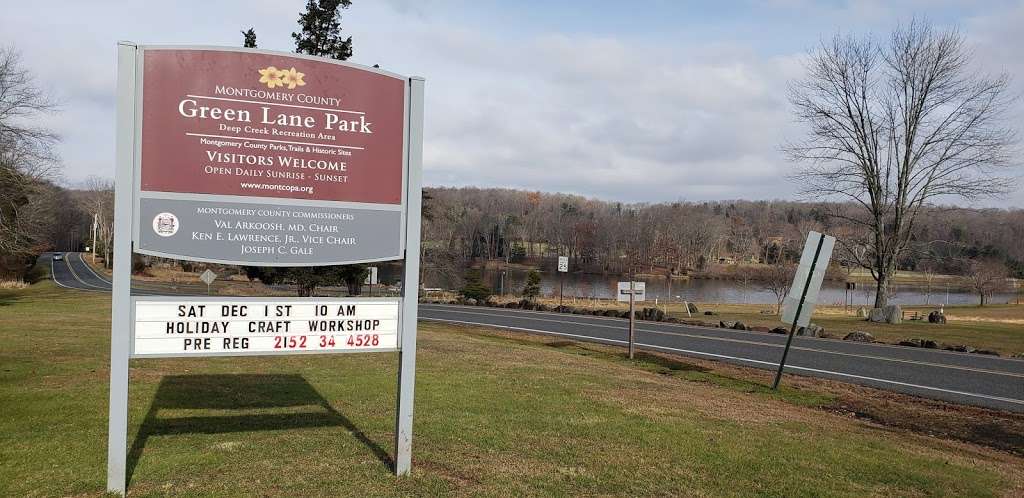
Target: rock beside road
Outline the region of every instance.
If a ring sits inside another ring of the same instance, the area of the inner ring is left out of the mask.
[[[948,322],[944,314],[936,310],[929,313],[928,318],[928,322],[938,324],[944,324]]]
[[[975,353],[975,348],[969,346],[963,345],[947,345],[942,349],[949,351],[972,353]]]
[[[936,341],[931,340],[927,339],[920,339],[916,338],[914,339],[903,340],[898,343],[898,345],[910,347],[916,347],[932,349],[937,349],[938,345]]]
[[[788,330],[786,328],[782,327],[776,327],[772,328],[769,332],[771,333],[780,334],[788,334]]]
[[[801,327],[797,329],[796,335],[800,336],[815,337],[825,337],[825,332],[824,328],[815,324],[811,323],[806,327]]]
[[[862,331],[854,331],[847,334],[843,339],[844,341],[865,342],[874,342],[874,338],[872,334]]]

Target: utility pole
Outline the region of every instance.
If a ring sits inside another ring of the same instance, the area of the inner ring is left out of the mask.
[[[98,213],[94,213],[94,221],[92,227],[92,262],[95,266],[96,252],[96,241],[97,233],[98,217]]]

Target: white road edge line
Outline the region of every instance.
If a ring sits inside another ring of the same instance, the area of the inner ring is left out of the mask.
[[[63,260],[68,268],[69,271],[74,279],[83,285],[89,288],[81,290],[90,290],[107,291],[110,289],[96,285],[85,282],[82,278],[78,276],[77,272],[72,268],[71,263],[67,255],[66,254]]]
[[[967,371],[1007,377],[1024,378],[1024,374],[959,365],[947,364],[916,360],[853,353],[814,348],[803,346],[793,346],[792,349],[833,355],[919,365],[947,369]],[[728,342],[781,349],[785,345],[774,343],[710,335],[694,334],[642,328],[638,326],[636,331],[647,333],[679,337],[686,337],[701,340]],[[526,320],[530,320],[569,324],[591,327],[609,328],[621,331],[622,327],[578,321],[523,317]],[[470,311],[454,311],[454,313],[483,316],[511,318],[516,318],[510,315],[493,314]],[[451,312],[449,309],[441,312]]]
[[[999,401],[1024,405],[1024,400],[959,391],[877,378],[839,372],[790,365],[785,366],[785,370],[799,370],[858,379],[953,394]],[[469,325],[525,331],[543,334],[579,338],[597,342],[612,342],[626,345],[626,341],[611,339],[605,339],[588,336],[501,325],[423,317],[421,315],[420,320],[426,320]],[[732,356],[661,346],[640,343],[636,343],[637,346],[683,353],[699,356],[707,356],[773,366],[777,366],[777,363]]]
[[[76,253],[82,263],[89,271],[91,273],[99,280],[112,285],[112,282],[105,277],[101,275],[92,268],[89,264],[85,262],[82,253]]]
[[[714,327],[663,322],[647,322],[670,328],[697,329],[717,331],[725,331],[742,335],[759,336],[763,333],[758,332],[744,331]],[[569,314],[559,312],[526,310],[502,308],[491,308],[496,310],[508,312],[510,317],[516,314],[534,314],[556,316],[574,316]],[[977,354],[933,349],[927,349],[927,353],[977,358]],[[449,310],[453,308],[472,309],[480,309],[476,306],[449,304],[421,304],[421,306],[432,306],[440,310]],[[879,343],[861,343],[861,345],[877,348],[897,349],[906,350],[908,347],[891,344]],[[622,322],[626,319],[606,317],[593,315],[574,315],[588,319]],[[986,356],[987,361],[996,361],[1022,362],[1022,359],[996,356]],[[824,338],[801,338],[803,339],[843,344],[842,339]]]
[[[79,290],[69,286],[62,283],[56,278],[54,265],[54,261],[51,255],[51,279],[59,286],[65,288],[75,290]]]

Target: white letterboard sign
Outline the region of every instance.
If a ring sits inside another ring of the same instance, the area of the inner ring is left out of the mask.
[[[398,349],[399,298],[328,299],[324,298],[292,299],[241,298],[206,300],[191,298],[183,300],[135,298],[134,303],[134,318],[133,357],[205,356],[347,352],[362,351],[394,351]]]

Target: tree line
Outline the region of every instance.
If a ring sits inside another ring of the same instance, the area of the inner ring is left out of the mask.
[[[752,201],[748,200],[625,204],[566,194],[466,187],[462,188],[429,188],[425,205],[430,214],[423,222],[425,264],[440,271],[460,271],[475,261],[496,260],[552,266],[557,255],[568,256],[573,271],[607,273],[702,274],[722,264],[790,264],[798,260],[808,231],[815,230],[850,239],[863,235],[865,229],[831,214],[852,207],[837,203],[785,201]],[[897,263],[899,270],[965,275],[979,262],[994,263],[1008,275],[1024,278],[1024,209],[985,209],[923,205],[908,246]],[[853,269],[859,264],[841,251],[834,256],[835,266]]]

